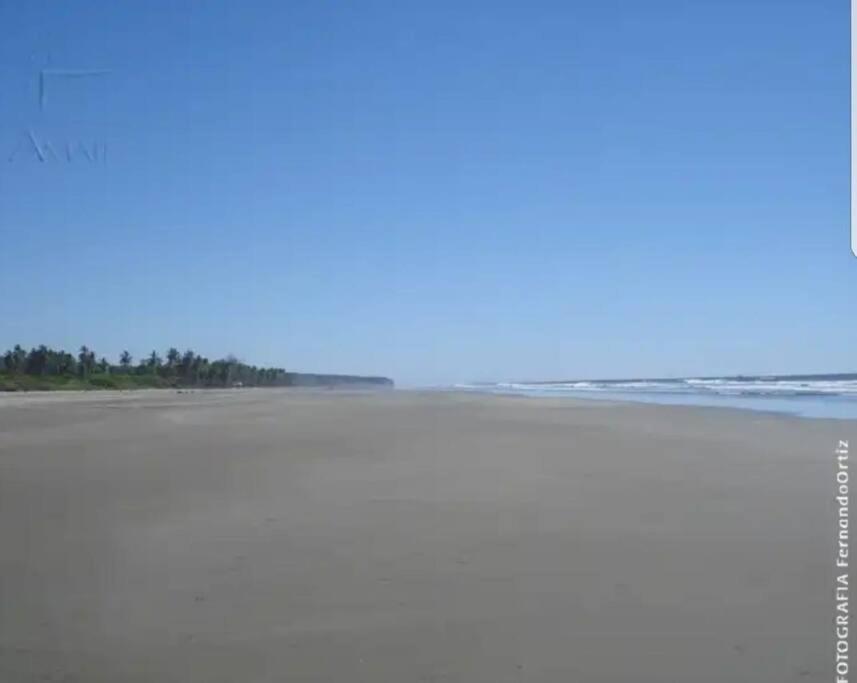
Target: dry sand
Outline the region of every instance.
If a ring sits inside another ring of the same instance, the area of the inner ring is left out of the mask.
[[[286,681],[367,683],[450,682],[753,681],[831,680],[833,669],[833,451],[839,438],[857,439],[856,424],[719,410],[403,392],[372,394],[247,390],[223,392],[11,396],[0,398],[0,681],[235,683]]]

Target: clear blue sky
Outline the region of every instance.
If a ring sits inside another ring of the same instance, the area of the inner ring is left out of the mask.
[[[524,2],[307,2],[4,2],[0,8],[0,245],[0,345],[90,346],[114,359],[124,347],[137,356],[175,344],[216,358],[231,352],[249,362],[306,370],[388,374],[404,384],[483,380],[857,370],[857,261],[849,251],[849,30],[847,1],[783,0]],[[69,140],[107,145],[106,162],[38,160],[24,137],[29,132],[61,151]],[[76,78],[48,74],[40,110],[39,70],[98,69],[109,74]]]

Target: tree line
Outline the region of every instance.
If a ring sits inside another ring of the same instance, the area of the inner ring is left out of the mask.
[[[189,349],[183,353],[173,346],[162,356],[155,350],[135,363],[132,355],[126,350],[121,353],[116,364],[84,345],[74,354],[42,345],[26,350],[18,345],[4,353],[0,362],[0,371],[8,377],[24,377],[76,379],[95,386],[120,386],[129,384],[163,386],[218,387],[247,386],[295,386],[366,383],[371,384],[392,384],[391,380],[379,377],[362,377],[343,375],[319,375],[290,372],[281,368],[259,367],[243,363],[233,356],[211,361]]]
[[[34,376],[68,376],[86,379],[98,374],[107,375],[111,374],[160,377],[178,384],[190,386],[229,386],[238,383],[250,386],[290,385],[290,373],[281,368],[267,368],[244,364],[233,357],[211,361],[189,349],[183,353],[172,346],[162,358],[155,350],[135,364],[131,354],[126,350],[121,353],[116,364],[112,363],[105,357],[100,357],[88,346],[81,346],[76,355],[63,350],[56,350],[43,345],[27,350],[17,345],[3,354],[0,370],[10,375],[23,374]]]

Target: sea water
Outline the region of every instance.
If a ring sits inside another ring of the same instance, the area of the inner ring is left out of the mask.
[[[815,418],[857,419],[857,374],[820,374],[816,375],[789,375],[607,380],[593,380],[542,382],[517,382],[460,384],[454,386],[459,390],[541,397],[567,397],[680,405],[713,406],[785,413]]]

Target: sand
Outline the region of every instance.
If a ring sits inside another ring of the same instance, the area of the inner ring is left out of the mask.
[[[784,681],[831,679],[833,670],[834,449],[839,438],[857,439],[857,424],[724,410],[449,394],[308,392],[277,390],[61,394],[0,397],[0,681],[105,682],[419,682]]]

